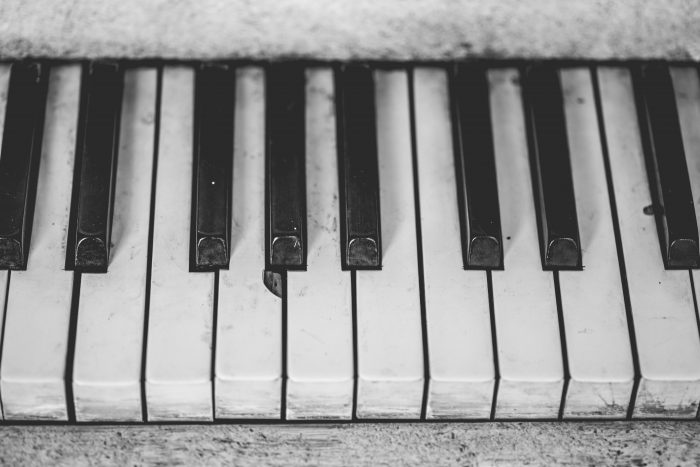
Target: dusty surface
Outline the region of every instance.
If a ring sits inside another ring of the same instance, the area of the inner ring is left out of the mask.
[[[265,59],[287,57],[306,57],[318,59],[451,59],[467,57],[520,57],[609,58],[656,57],[679,59],[700,59],[700,13],[696,0],[386,0],[328,0],[321,2],[302,0],[202,0],[194,2],[163,0],[76,0],[65,2],[46,0],[1,0],[0,5],[0,57],[39,56],[81,58],[85,57],[248,58]]]
[[[700,424],[693,422],[609,422],[605,423],[528,423],[428,424],[288,425],[114,426],[24,426],[0,427],[0,465],[145,465],[152,464],[185,465],[504,465],[520,464],[541,465],[660,465],[698,465],[700,461]]]

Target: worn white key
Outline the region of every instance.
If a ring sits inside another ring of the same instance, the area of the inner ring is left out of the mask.
[[[163,69],[158,162],[156,184],[150,301],[147,342],[146,381],[147,414],[150,421],[177,420],[211,420],[213,415],[211,370],[213,313],[214,273],[189,273],[189,254],[193,144],[193,115],[194,71],[187,67],[166,67]]]
[[[552,273],[543,271],[541,260],[523,115],[523,109],[518,71],[514,69],[490,70],[489,76],[498,188],[504,244],[504,271],[493,271],[493,294],[499,367],[501,379],[498,387],[496,418],[523,417],[551,418],[558,416],[564,380],[562,358],[555,293]]]
[[[688,271],[664,270],[654,217],[643,212],[651,202],[639,130],[630,74],[626,68],[598,68],[603,115],[625,264],[641,374],[633,417],[695,417],[700,397],[700,340]]]
[[[307,71],[306,100],[306,138],[307,144],[306,171],[308,231],[308,248],[307,272],[288,272],[287,301],[288,380],[287,387],[287,419],[351,418],[352,413],[354,376],[351,280],[350,272],[341,270],[340,249],[338,171],[335,133],[333,73],[330,69],[311,69]]]
[[[7,93],[9,86],[10,68],[12,67],[8,64],[2,64],[0,67],[0,146],[1,148],[4,125],[5,115],[5,111],[7,100]],[[0,350],[2,347],[3,325],[5,298],[6,300],[7,282],[10,274],[6,271],[0,271],[0,303],[3,307],[0,313]],[[0,390],[0,420],[3,418],[2,413],[2,394]]]
[[[381,271],[357,271],[356,276],[358,376],[357,416],[361,418],[418,418],[421,414],[424,380],[423,341],[421,319],[412,156],[408,81],[406,71],[379,71],[374,74],[377,115],[379,172],[383,258]]]
[[[259,68],[241,68],[236,73],[234,176],[232,188],[232,250],[229,270],[220,270],[216,337],[215,416],[219,418],[280,418],[282,363],[282,305],[280,299],[267,290],[261,278],[265,263],[264,229],[265,227],[265,90],[264,71]]]
[[[142,421],[141,370],[143,332],[146,297],[148,242],[154,142],[154,128],[157,85],[157,69],[132,69],[125,72],[124,89],[119,142],[120,146],[117,172],[110,263],[108,274],[82,274],[78,310],[73,377],[73,391],[77,421]]]
[[[567,417],[592,417],[625,418],[634,383],[634,369],[611,211],[591,76],[588,68],[562,70],[561,77],[564,105],[583,260],[583,271],[563,271],[559,273],[562,306],[566,337],[570,378],[563,415]]]
[[[415,112],[425,297],[430,369],[430,375],[427,411],[427,418],[488,418],[491,411],[495,374],[486,272],[463,270],[460,227],[457,198],[447,75],[443,68],[417,68],[414,72]]]
[[[66,420],[68,416],[64,378],[66,363],[73,283],[73,273],[65,270],[67,233],[71,201],[74,155],[80,95],[81,66],[77,65],[55,67],[51,69],[31,244],[26,271],[13,271],[8,295],[2,357],[0,364],[0,384],[5,420]]]

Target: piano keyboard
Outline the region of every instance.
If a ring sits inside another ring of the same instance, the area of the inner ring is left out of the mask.
[[[2,319],[0,325],[0,401],[3,420],[142,422],[265,419],[274,420],[696,418],[700,399],[700,341],[697,304],[700,183],[700,80],[696,67],[664,64],[560,67],[547,63],[523,67],[471,64],[407,67],[201,64],[150,66],[105,61],[79,65],[20,62],[0,65],[0,247]]]

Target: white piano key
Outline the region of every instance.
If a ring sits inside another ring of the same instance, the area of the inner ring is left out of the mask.
[[[519,75],[516,69],[502,69],[489,71],[496,166],[504,245],[504,270],[492,272],[493,295],[500,379],[497,397],[496,418],[522,418],[526,417],[547,418],[557,417],[562,394],[564,377],[555,292],[552,273],[543,271],[541,261],[524,121]]]
[[[220,270],[217,320],[215,369],[215,405],[217,418],[280,418],[282,363],[282,304],[280,299],[266,289],[262,279],[265,260],[264,228],[265,222],[265,72],[259,68],[242,68],[237,71],[236,79],[235,118],[232,199],[232,250],[229,270]]]
[[[67,233],[72,193],[73,166],[80,94],[81,67],[77,65],[53,67],[50,77],[31,246],[26,271],[12,271],[11,286],[8,294],[2,358],[0,365],[0,382],[5,420],[67,420],[68,413],[64,379],[73,288],[73,273],[65,270]]]
[[[628,69],[604,67],[598,70],[604,122],[617,209],[638,352],[641,375],[633,417],[695,417],[700,399],[700,341],[689,275],[687,271],[664,269],[654,217],[643,212],[651,203],[630,75]]]
[[[157,69],[132,69],[126,71],[119,140],[120,146],[116,182],[111,255],[108,274],[83,274],[81,279],[72,385],[77,421],[142,421],[141,378],[142,344],[146,296],[148,244],[154,139],[154,127],[157,86]]]
[[[4,125],[6,102],[7,104],[7,93],[9,86],[10,68],[12,67],[8,64],[1,64],[0,67],[0,146],[1,148]],[[0,312],[0,356],[1,356],[4,316],[4,310],[9,274],[7,271],[0,271],[0,305],[2,305],[2,312]],[[2,394],[0,390],[0,421],[3,417],[2,412]]]
[[[586,68],[561,70],[561,78],[573,179],[583,258],[583,271],[563,271],[559,273],[562,306],[566,337],[570,378],[563,415],[567,417],[591,417],[622,418],[626,416],[634,382],[634,369],[611,211],[590,70]]]
[[[306,164],[308,243],[307,271],[288,271],[287,300],[288,381],[287,386],[287,419],[322,419],[351,418],[354,382],[351,272],[341,270],[340,248],[338,171],[335,133],[333,73],[331,69],[309,69],[307,73],[306,139],[307,143]]]
[[[412,157],[408,80],[406,71],[379,71],[374,74],[376,99],[383,258],[381,271],[357,271],[356,277],[358,377],[357,416],[361,418],[416,418],[420,417],[424,383],[423,338],[421,324],[421,317]]]
[[[460,227],[457,200],[447,75],[443,68],[417,68],[414,73],[416,131],[426,314],[428,337],[430,372],[427,418],[488,418],[491,412],[495,375],[487,281],[485,271],[463,271]]]
[[[186,67],[166,67],[163,69],[158,162],[156,185],[150,301],[146,353],[146,393],[148,421],[180,420],[211,420],[213,415],[211,370],[214,285],[215,273],[189,273],[189,254],[193,144],[193,114],[194,70]]]

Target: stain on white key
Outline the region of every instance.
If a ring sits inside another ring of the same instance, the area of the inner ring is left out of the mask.
[[[489,418],[491,410],[495,377],[486,271],[463,271],[461,238],[457,201],[454,159],[447,74],[443,68],[417,68],[414,73],[414,84],[416,131],[426,313],[430,368],[430,375],[427,414],[427,418]]]
[[[500,377],[495,418],[521,418],[525,417],[548,418],[557,417],[561,400],[564,377],[555,293],[552,274],[542,270],[524,121],[523,107],[518,73],[515,69],[489,70],[494,144],[504,244],[504,270],[492,272],[494,307]]]
[[[1,148],[4,125],[5,115],[5,111],[7,100],[7,93],[9,86],[10,68],[12,67],[8,64],[0,65],[0,146]],[[1,350],[3,332],[4,314],[4,309],[6,297],[7,285],[9,274],[7,271],[0,271],[0,305],[2,305],[2,312],[0,312],[0,348]],[[2,397],[1,386],[0,389],[0,419],[2,419]]]
[[[232,250],[229,270],[220,270],[217,321],[215,396],[216,418],[280,418],[281,400],[282,354],[282,302],[263,285],[262,277],[265,261],[264,231],[265,219],[265,78],[263,69],[250,67],[237,70],[236,78],[235,119],[232,199]]]
[[[357,417],[362,418],[416,418],[420,417],[424,383],[424,368],[417,247],[408,80],[406,71],[378,71],[374,74],[377,115],[378,154],[383,258],[381,271],[357,271],[356,276],[358,376]]]
[[[287,391],[287,419],[351,418],[352,413],[353,391],[353,364],[351,272],[341,270],[340,249],[338,168],[335,132],[335,115],[332,69],[311,69],[307,70],[306,101],[306,176],[309,249],[306,272],[292,271],[288,272],[287,301],[288,376]]]
[[[146,382],[147,414],[149,421],[182,420],[212,420],[213,412],[211,371],[214,286],[215,273],[189,273],[189,262],[193,137],[194,69],[186,67],[165,67],[163,71],[158,162],[156,184],[150,306],[147,341]]]
[[[73,283],[73,273],[65,270],[67,231],[71,201],[74,155],[79,106],[81,66],[77,65],[53,67],[50,74],[43,139],[31,244],[26,271],[13,271],[7,301],[2,359],[0,363],[0,384],[5,420],[66,420],[68,416],[64,378],[66,363]]]
[[[641,375],[633,417],[695,417],[700,399],[700,341],[689,275],[687,271],[664,269],[654,217],[644,212],[651,202],[630,73],[626,68],[598,68],[601,103],[617,209],[638,352]]]
[[[579,221],[583,260],[583,271],[560,271],[560,288],[568,354],[570,378],[563,415],[567,417],[591,417],[622,418],[626,416],[634,382],[634,371],[625,306],[606,177],[590,71],[586,68],[561,70],[561,80],[577,212]]]
[[[142,421],[141,368],[144,318],[146,306],[147,262],[152,175],[157,85],[157,69],[130,69],[125,72],[119,143],[119,161],[117,171],[113,226],[109,270],[108,274],[83,274],[81,280],[73,375],[73,388],[77,421]]]

